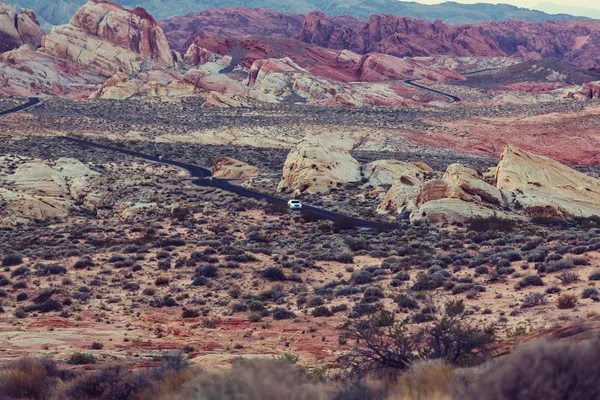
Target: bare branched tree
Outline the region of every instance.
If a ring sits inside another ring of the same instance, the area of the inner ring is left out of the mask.
[[[468,320],[462,300],[448,302],[442,307],[435,307],[431,302],[428,307],[432,321],[417,329],[410,329],[407,318],[396,322],[393,313],[383,310],[373,315],[367,320],[358,321],[346,337],[356,340],[354,348],[337,360],[342,375],[353,375],[392,376],[409,369],[414,361],[428,359],[441,359],[451,364],[461,366],[474,365],[485,361],[489,355],[489,345],[495,341],[494,327],[483,327],[473,324]]]

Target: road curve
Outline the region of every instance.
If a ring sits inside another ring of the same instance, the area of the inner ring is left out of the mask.
[[[128,155],[144,159],[150,161],[162,163],[175,166],[189,171],[192,178],[199,178],[192,181],[196,186],[213,187],[233,193],[243,197],[266,201],[271,204],[275,204],[287,206],[288,199],[278,197],[231,184],[229,180],[214,178],[212,180],[204,179],[212,176],[212,171],[206,168],[194,165],[157,157],[133,151],[80,139],[71,137],[65,137],[66,140],[77,143],[83,146],[99,148],[105,150]],[[382,227],[381,223],[365,220],[326,210],[306,205],[304,205],[302,210],[316,215],[323,219],[334,221],[343,218],[352,221],[357,227],[364,228],[377,228]],[[386,225],[389,228],[400,228],[398,224]]]
[[[449,99],[450,99],[450,103],[460,102],[461,100],[459,97],[446,93],[436,90],[414,83],[416,81],[420,79],[412,79],[410,80],[404,80],[403,82],[408,85],[416,88],[437,94],[441,95]]]
[[[23,104],[11,109],[3,111],[0,111],[0,116],[6,115],[20,111],[24,110],[40,103],[40,98],[30,97],[27,103]]]

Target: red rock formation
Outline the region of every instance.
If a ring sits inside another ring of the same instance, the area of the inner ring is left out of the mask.
[[[44,33],[40,27],[34,12],[27,9],[21,9],[18,14],[14,7],[0,3],[0,53],[12,50],[17,48],[24,44],[28,44],[36,47],[40,47],[41,39]]]
[[[335,49],[348,49],[358,53],[377,52],[399,56],[447,55],[456,56],[509,56],[516,55],[526,60],[533,60],[549,57],[560,58],[586,68],[597,67],[597,61],[600,57],[600,20],[582,20],[558,22],[534,23],[522,21],[487,22],[479,25],[450,26],[438,21],[432,23],[428,21],[392,15],[373,15],[365,25],[359,30],[342,27],[333,27],[328,17],[321,13],[311,13],[307,17],[298,36],[301,41]]]
[[[172,47],[180,51],[185,52],[189,46],[198,36],[200,32],[215,36],[239,37],[244,36],[273,36],[285,38],[291,38],[297,35],[300,30],[305,19],[304,15],[279,12],[267,9],[250,9],[239,7],[235,8],[221,8],[208,10],[198,13],[194,13],[161,21],[160,23]],[[349,16],[332,17],[328,21],[336,27],[346,26],[354,30],[360,29],[365,21]]]
[[[405,60],[387,55],[373,53],[362,56],[347,50],[338,51],[307,44],[293,39],[271,37],[267,38],[241,38],[217,37],[203,34],[201,38],[196,39],[186,54],[186,60],[196,60],[201,63],[203,56],[197,53],[203,49],[213,53],[232,56],[234,63],[245,68],[249,68],[258,61],[268,59],[278,59],[289,58],[304,69],[315,75],[344,82],[377,82],[387,80],[393,80],[428,77],[433,80],[459,80],[463,79],[459,74],[446,68],[434,68],[412,60]]]

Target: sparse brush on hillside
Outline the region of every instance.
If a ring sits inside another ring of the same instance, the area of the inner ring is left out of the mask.
[[[321,368],[308,369],[298,365],[296,357],[281,357],[277,359],[251,360],[237,359],[230,369],[219,373],[200,372],[189,366],[183,355],[170,355],[163,360],[163,364],[147,370],[132,370],[125,364],[110,364],[91,372],[72,372],[61,368],[51,360],[25,358],[0,367],[0,398],[51,400],[115,399],[124,400],[261,400],[266,399],[293,400],[314,399],[318,400],[367,399],[396,400],[465,400],[594,399],[600,398],[600,386],[596,384],[600,366],[596,361],[600,356],[600,340],[587,341],[537,342],[521,346],[510,356],[474,367],[458,368],[440,359],[414,362],[406,369],[384,379],[325,380]]]

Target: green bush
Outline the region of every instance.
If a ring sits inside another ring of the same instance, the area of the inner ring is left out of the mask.
[[[480,232],[490,232],[494,231],[505,232],[511,232],[515,230],[516,226],[516,222],[510,219],[495,216],[485,217],[478,217],[473,217],[468,220],[467,223],[471,231]]]
[[[78,351],[74,351],[69,357],[67,361],[68,364],[75,365],[81,365],[94,364],[97,362],[95,358],[92,354]]]

